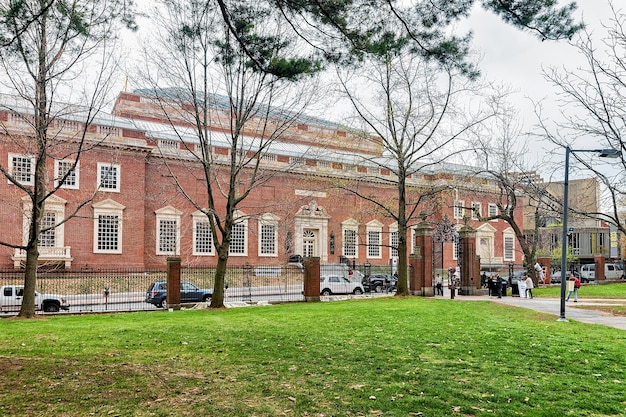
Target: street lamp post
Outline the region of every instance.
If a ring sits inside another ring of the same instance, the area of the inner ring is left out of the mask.
[[[600,157],[615,158],[621,157],[621,151],[614,149],[591,149],[587,150],[583,149],[577,150],[572,149],[567,144],[565,156],[563,203],[562,226],[562,248],[561,271],[560,306],[560,315],[558,321],[567,321],[565,317],[565,307],[566,285],[567,280],[566,276],[567,260],[567,238],[568,230],[567,223],[569,184],[569,161],[570,153],[575,152],[581,152],[598,153]]]

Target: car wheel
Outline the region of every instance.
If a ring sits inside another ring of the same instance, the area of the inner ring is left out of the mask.
[[[359,288],[355,288],[353,292],[356,295],[362,295],[363,293],[363,291]]]
[[[321,293],[321,295],[325,296],[329,296],[333,293],[329,290],[331,289],[324,289]]]
[[[380,293],[384,292],[383,291],[383,286],[381,285],[377,285],[375,288],[375,292]]]
[[[165,298],[161,303],[161,307],[165,309],[167,309],[167,302]]]
[[[203,301],[207,303],[210,303],[211,301],[211,296],[206,295],[205,297],[204,295]]]
[[[59,312],[60,308],[60,306],[56,304],[52,303],[50,303],[44,306],[44,311],[47,312]]]

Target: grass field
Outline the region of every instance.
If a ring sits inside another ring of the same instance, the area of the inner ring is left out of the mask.
[[[0,319],[0,416],[427,416],[626,416],[626,332],[602,326],[556,321],[554,316],[484,301],[462,302],[445,299],[392,297],[327,303],[305,303],[211,311],[205,310],[77,316],[56,316],[32,320]]]

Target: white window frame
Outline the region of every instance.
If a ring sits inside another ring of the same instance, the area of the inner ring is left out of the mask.
[[[8,153],[8,161],[9,173],[19,184],[26,185],[34,185],[35,158],[33,156],[23,155],[24,154]],[[29,161],[28,174],[28,180],[24,181],[16,177],[16,168],[17,168],[14,164],[14,159],[18,158]],[[12,183],[9,179],[7,183]]]
[[[515,262],[515,235],[509,231],[505,231],[503,234],[503,260],[506,262],[511,261]],[[511,246],[508,249],[507,246],[509,245]],[[510,254],[506,253],[510,251]]]
[[[113,192],[120,192],[121,188],[121,167],[119,164],[107,163],[102,163],[98,162],[97,165],[97,181],[98,187],[100,191]],[[111,168],[115,169],[115,183],[116,187],[114,188],[104,187],[103,181],[102,174],[103,169],[107,169],[107,167],[110,171]]]
[[[465,204],[464,200],[455,200],[454,203],[454,210],[453,215],[454,219],[463,219],[463,218],[465,214],[465,207],[464,209]]]
[[[60,179],[65,175],[65,172],[61,172],[61,167],[66,164],[72,166],[75,161],[71,160],[55,160],[54,173],[55,171],[55,186],[59,186]],[[79,189],[79,162],[76,162],[76,165],[73,171],[73,174],[71,174],[65,179],[73,179],[74,184],[69,184],[65,182],[60,185],[60,188],[69,189]]]
[[[342,252],[343,256],[349,259],[358,259],[359,255],[358,232],[358,222],[352,219],[348,219],[342,223]]]
[[[46,200],[44,208],[44,214],[47,213],[54,212],[55,216],[55,222],[58,223],[64,220],[65,216],[65,208],[67,201],[55,195],[53,195]],[[28,241],[30,225],[30,213],[32,213],[32,204],[29,196],[22,197],[24,215],[23,216],[23,231],[22,236],[23,244],[26,245]],[[45,246],[48,247],[53,247],[57,248],[64,247],[64,229],[65,223],[61,223],[56,226],[54,230],[54,246]]]
[[[93,253],[106,254],[123,254],[123,214],[124,206],[111,199],[107,199],[92,205],[94,212]],[[115,249],[100,249],[100,216],[118,216],[117,237],[118,247]]]
[[[399,235],[399,231],[396,223],[389,226],[389,233],[390,238],[389,243],[389,254],[390,258],[397,258],[398,256]]]
[[[271,213],[267,213],[258,219],[258,257],[278,257],[278,226],[279,218]],[[267,242],[268,243],[274,248],[268,252],[264,251]],[[271,230],[271,237],[264,233],[264,230]],[[270,238],[266,243],[265,239],[269,237]]]
[[[210,227],[210,223],[205,213],[200,212],[202,211],[198,211],[192,214],[193,233],[192,234],[192,255],[197,256],[215,256],[215,248],[213,240],[213,236]],[[198,245],[198,228],[200,225],[208,227],[207,232],[208,230],[207,242],[209,251],[200,251]]]
[[[249,232],[248,223],[248,217],[243,213],[239,211],[235,211],[233,215],[235,221],[231,235],[231,243],[229,249],[229,256],[240,257],[248,256],[248,230]],[[234,232],[238,231],[234,229],[239,229],[241,228],[243,240],[241,243],[243,250],[242,252],[232,252],[235,236],[236,237]]]
[[[366,257],[369,259],[382,259],[382,224],[377,221],[370,221],[366,226]]]
[[[493,215],[498,215],[498,209],[497,205],[493,203],[489,203],[488,206],[488,217],[495,216]],[[499,220],[497,219],[492,219],[489,221],[496,222]]]
[[[482,203],[480,202],[472,202],[472,208],[471,219],[474,220],[479,220],[479,216],[482,216]],[[475,212],[478,211],[478,213]]]
[[[180,233],[182,212],[170,206],[155,211],[156,216],[155,243],[155,251],[156,255],[170,255],[180,256]],[[161,231],[161,222],[174,222],[175,229],[174,232],[175,246],[174,251],[166,250],[162,250]]]

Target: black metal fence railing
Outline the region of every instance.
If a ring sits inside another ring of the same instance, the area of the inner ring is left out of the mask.
[[[147,290],[156,282],[167,282],[167,273],[163,270],[128,269],[123,269],[38,271],[36,302],[43,313],[43,301],[61,299],[69,305],[69,312],[76,313],[154,310],[160,308],[146,301]],[[277,302],[298,301],[303,300],[303,271],[295,266],[249,266],[227,267],[226,278],[225,303],[263,301]],[[24,270],[0,270],[0,310],[6,314],[17,314],[21,304],[20,288],[24,285]],[[181,281],[188,282],[199,288],[214,289],[215,267],[194,267],[181,268]]]

